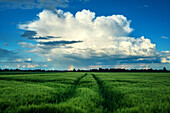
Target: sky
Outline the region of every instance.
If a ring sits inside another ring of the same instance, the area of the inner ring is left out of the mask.
[[[165,67],[170,70],[170,31],[169,33],[170,25],[170,17],[169,13],[170,9],[170,0],[47,0],[0,0],[0,68],[3,69],[7,68],[12,69],[37,69],[66,70],[71,66],[76,69],[109,68],[142,69],[147,69],[151,68],[156,69],[162,69]]]

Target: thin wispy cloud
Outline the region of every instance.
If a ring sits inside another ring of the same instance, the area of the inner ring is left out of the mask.
[[[144,5],[140,5],[136,8],[149,8],[149,5],[145,4]]]
[[[146,8],[150,7],[148,5],[144,4],[144,7]]]
[[[35,8],[39,9],[43,9],[54,10],[56,8],[65,8],[69,6],[69,3],[73,1],[74,2],[80,2],[85,3],[91,0],[0,0],[0,10],[9,9],[35,9]]]
[[[3,9],[19,9],[17,8],[22,9],[31,9],[38,8],[38,9],[42,8],[49,9],[53,9],[57,7],[66,7],[68,6],[68,2],[70,1],[66,0],[0,0],[0,8]]]
[[[160,38],[167,39],[169,38],[165,36],[163,36]]]

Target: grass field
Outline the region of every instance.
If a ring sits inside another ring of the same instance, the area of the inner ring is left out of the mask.
[[[101,73],[65,72],[59,73],[0,73],[0,112],[25,113],[51,112],[64,113],[108,113],[112,112],[117,113],[170,113],[170,73]]]

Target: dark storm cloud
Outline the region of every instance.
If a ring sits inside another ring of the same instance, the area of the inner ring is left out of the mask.
[[[24,37],[28,39],[33,40],[45,39],[58,38],[62,38],[60,37],[49,36],[41,37],[33,37],[38,33],[35,31],[26,31],[20,36],[23,37]]]
[[[132,56],[120,55],[116,55],[118,56],[113,55],[113,56],[109,56],[108,59],[110,57],[111,59],[117,61],[121,64],[128,63],[126,64],[135,63],[161,63],[161,59],[159,55],[155,56],[148,56],[150,57],[146,56],[147,57],[143,56]]]
[[[161,63],[161,61],[159,57],[158,58],[157,57],[155,61],[155,59],[153,60],[132,60],[134,59],[120,61],[120,63],[146,63],[144,64],[151,63]]]
[[[73,61],[76,61],[72,63],[79,66],[81,66],[94,65],[98,62],[99,62],[103,65],[108,66],[106,65],[110,66],[108,65],[112,66],[117,65],[127,64],[128,65],[132,64],[134,65],[145,64],[150,64],[154,63],[161,64],[161,58],[158,56],[148,57],[132,56],[114,55],[110,56],[106,55],[102,56],[96,56],[95,54],[89,58],[83,58],[79,57],[74,54],[70,55],[71,54],[65,54],[64,57],[66,58],[73,59]]]
[[[27,39],[35,40],[39,40],[42,39],[46,40],[45,39],[58,38],[62,38],[60,37],[48,36],[44,37],[37,37],[33,38],[33,37]]]
[[[45,37],[40,37],[36,38],[38,37],[34,38],[32,37],[27,39],[33,40],[44,39],[49,39]]]
[[[23,61],[26,63],[32,63],[32,61]]]
[[[16,58],[20,58],[16,55],[18,54],[14,51],[7,50],[2,48],[0,48],[0,60],[10,60],[8,61],[15,59]]]
[[[62,37],[57,37],[51,36],[47,36],[45,37],[49,39],[52,38],[60,38]]]
[[[42,8],[49,9],[53,9],[57,7],[67,7],[68,3],[68,0],[0,0],[0,9],[6,9],[4,8],[9,9],[14,9],[18,8],[23,9],[29,9],[38,8],[38,9]]]
[[[4,43],[4,46],[8,46],[8,43]]]
[[[10,55],[17,54],[15,52],[4,49],[0,48],[0,58],[5,57]]]
[[[25,31],[24,34],[21,35],[21,37],[25,37],[29,39],[32,39],[33,37],[34,36],[38,33],[35,31]]]
[[[69,46],[69,44],[73,44],[83,42],[81,41],[50,41],[48,42],[39,42],[40,45],[38,46],[39,50],[38,52],[42,54],[49,54],[50,53],[52,49],[57,48],[61,48],[62,47],[67,48],[71,48],[73,47]]]
[[[47,45],[56,46],[64,46],[68,44],[70,44],[79,43],[83,41],[51,41],[49,42],[39,42],[39,44]]]

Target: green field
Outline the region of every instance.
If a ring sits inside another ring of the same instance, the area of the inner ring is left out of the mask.
[[[53,113],[51,112],[64,113],[108,113],[112,112],[117,113],[170,113],[170,73],[98,73],[68,72],[54,73],[47,73],[8,73],[0,73],[0,112],[25,113],[32,112],[36,113],[41,112],[46,112]]]

